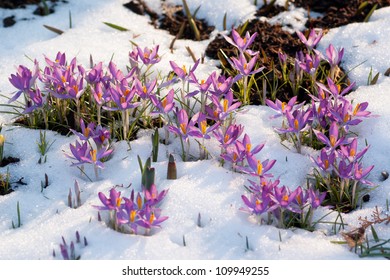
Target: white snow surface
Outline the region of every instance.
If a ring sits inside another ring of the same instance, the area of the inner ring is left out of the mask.
[[[170,218],[149,236],[122,234],[111,229],[103,222],[97,221],[97,211],[92,205],[99,205],[98,192],[108,193],[111,187],[123,184],[122,194],[129,197],[131,187],[140,192],[140,176],[137,155],[145,160],[151,153],[150,131],[143,131],[135,141],[131,142],[131,151],[126,142],[116,142],[114,157],[107,162],[99,180],[92,182],[81,176],[79,170],[70,166],[70,160],[63,156],[76,136],[67,137],[48,131],[46,136],[50,142],[55,140],[48,153],[46,163],[38,164],[39,155],[37,145],[40,131],[12,126],[10,114],[0,113],[0,122],[4,126],[2,132],[6,136],[5,156],[19,157],[22,161],[0,169],[3,174],[9,169],[12,181],[23,177],[27,185],[19,186],[13,193],[0,197],[0,259],[52,259],[53,248],[58,254],[62,235],[70,243],[76,231],[87,237],[89,246],[76,249],[83,259],[333,259],[360,259],[347,246],[333,243],[342,240],[341,235],[332,233],[332,226],[337,214],[329,214],[325,220],[331,223],[318,225],[314,232],[297,229],[279,229],[274,226],[254,224],[247,214],[239,211],[243,204],[241,198],[249,176],[233,172],[227,167],[222,167],[217,159],[219,147],[213,141],[207,144],[213,159],[183,163],[179,156],[180,148],[178,140],[167,147],[168,151],[176,153],[178,180],[166,180],[167,159],[164,145],[160,146],[159,161],[152,164],[156,169],[156,183],[159,190],[170,189],[162,206],[163,214]],[[176,41],[173,54],[168,50],[173,36],[150,25],[148,17],[137,15],[122,7],[126,0],[94,0],[69,0],[67,4],[57,5],[55,13],[45,17],[32,16],[33,7],[13,11],[0,9],[0,16],[16,14],[17,24],[10,28],[0,27],[0,92],[9,97],[14,90],[8,79],[19,64],[32,66],[30,59],[44,60],[43,54],[53,59],[58,51],[66,52],[68,58],[76,56],[79,62],[88,66],[90,53],[96,61],[108,63],[112,56],[115,63],[123,70],[127,64],[132,40],[142,47],[160,45],[162,60],[158,65],[160,71],[168,74],[170,59],[190,66],[194,63],[184,47],[189,45],[198,58],[203,53],[209,41],[198,42],[182,40]],[[382,74],[390,67],[390,52],[386,51],[390,45],[390,7],[375,11],[369,23],[357,23],[331,30],[323,38],[320,48],[324,49],[330,43],[345,49],[344,69],[351,70],[350,77],[357,82],[356,91],[349,96],[357,102],[368,101],[370,111],[378,117],[368,119],[354,129],[363,145],[365,139],[371,146],[364,159],[365,165],[376,165],[370,178],[379,187],[372,191],[370,201],[354,212],[342,215],[348,231],[358,226],[358,218],[371,215],[376,206],[385,210],[386,200],[390,198],[390,180],[381,182],[380,171],[389,170],[390,116],[390,79]],[[306,147],[301,155],[286,148],[272,127],[279,125],[279,120],[270,120],[272,109],[262,106],[247,106],[238,114],[237,122],[243,124],[253,143],[266,143],[258,157],[278,160],[271,172],[292,189],[304,184],[313,166],[308,156],[319,153]],[[218,0],[188,0],[192,11],[200,5],[198,15],[217,27],[214,34],[220,31],[223,15],[227,13],[228,25],[236,25],[252,17],[256,9],[252,1]],[[77,209],[67,207],[67,196],[76,179],[80,185],[83,205]],[[200,76],[206,76],[216,69],[217,62],[206,58],[205,63],[199,66],[196,73]],[[371,67],[374,74],[381,72],[377,85],[365,86]],[[378,225],[376,229],[381,238],[390,238],[390,226]],[[17,222],[16,203],[20,203],[22,227],[12,229],[12,221]],[[43,23],[66,31],[61,37],[42,27]],[[129,32],[120,32],[106,26],[103,21],[126,27]],[[41,193],[41,184],[46,173],[51,184]],[[318,219],[330,212],[321,207],[315,214]],[[73,28],[69,29],[69,10],[72,16]],[[197,219],[200,212],[202,227],[197,227]],[[246,236],[251,250],[246,251]],[[5,104],[8,98],[1,97],[0,102]],[[180,4],[179,0],[165,1]],[[87,168],[86,172],[92,175],[93,171]],[[187,243],[183,247],[183,235]]]

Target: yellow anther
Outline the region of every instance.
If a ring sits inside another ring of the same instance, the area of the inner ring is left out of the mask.
[[[120,207],[122,199],[120,197],[116,199],[116,206],[119,207]]]
[[[186,134],[187,132],[187,128],[185,124],[183,122],[181,125],[180,123],[180,128],[183,134]]]
[[[223,108],[224,112],[227,112],[228,108],[228,104],[229,106],[228,101],[229,100],[225,99],[223,101]]]
[[[359,110],[360,112],[361,105],[359,102],[355,107],[353,113],[354,117],[358,112]]]
[[[246,144],[246,150],[249,154],[251,150],[251,144],[247,143],[249,144]]]
[[[134,222],[136,215],[136,211],[135,210],[131,210],[130,213],[129,217],[130,221],[130,222]]]
[[[142,209],[142,200],[141,196],[138,196],[137,199],[137,203],[138,209]]]
[[[152,212],[149,219],[149,223],[152,224],[154,222],[155,218],[154,212]]]
[[[258,160],[257,163],[257,173],[258,175],[262,175],[263,170],[263,166],[260,160]]]
[[[207,130],[207,124],[206,120],[202,120],[204,121],[201,121],[200,126],[201,124],[201,131],[203,135],[205,135]]]
[[[326,159],[324,162],[325,169],[326,171],[329,167],[329,160]]]
[[[87,126],[84,131],[84,135],[85,137],[89,137],[90,131],[90,130]]]
[[[97,158],[97,151],[93,149],[93,150],[90,151],[90,154],[93,162],[96,162]]]
[[[330,141],[331,147],[334,147],[336,143],[336,139],[335,136],[331,135],[330,137]]]
[[[296,118],[294,121],[294,129],[297,130],[299,129],[299,122]]]
[[[288,195],[284,195],[282,198],[283,201],[287,202],[289,200],[289,196]]]

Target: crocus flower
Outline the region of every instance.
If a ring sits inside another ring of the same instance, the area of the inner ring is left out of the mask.
[[[340,86],[335,84],[333,80],[332,79],[328,77],[327,80],[327,86],[319,82],[316,83],[318,87],[322,89],[323,91],[327,92],[332,95],[335,99],[336,100],[335,105],[336,106],[338,105],[337,100],[341,99],[344,95],[348,93],[355,85],[355,81],[354,83],[352,83],[342,90]]]
[[[217,96],[218,97],[225,95],[230,90],[232,86],[236,81],[237,80],[230,76],[227,79],[225,76],[221,75],[217,75],[216,72],[213,72],[210,77],[211,77],[211,87],[209,88],[209,92],[213,95]]]
[[[78,141],[76,141],[75,145],[71,144],[70,145],[70,150],[72,154],[73,155],[65,154],[68,158],[78,161],[72,164],[72,166],[79,165],[86,163],[86,160],[89,155],[90,151],[90,149],[87,142],[83,142],[83,144],[82,144]]]
[[[315,190],[311,188],[310,187],[307,191],[308,196],[308,200],[312,209],[317,209],[321,204],[325,198],[326,196],[326,192],[322,192],[321,194],[318,190]]]
[[[238,70],[240,77],[252,75],[258,73],[264,69],[264,67],[262,67],[255,69],[254,68],[258,59],[257,55],[251,58],[249,62],[247,60],[244,54],[240,52],[239,59],[232,57],[229,61],[229,62],[234,69]]]
[[[194,122],[193,121],[189,121],[188,116],[186,110],[182,109],[181,109],[176,112],[177,122],[177,127],[172,125],[171,124],[168,128],[169,130],[177,135],[182,136],[183,140],[187,141],[189,136],[195,136],[200,138],[202,136],[199,131],[195,126]]]
[[[42,108],[46,103],[46,96],[43,96],[39,88],[37,88],[33,90],[29,90],[27,93],[27,100],[25,109],[23,112],[23,114],[28,114],[32,112],[37,109]]]
[[[220,126],[220,123],[218,122],[210,126],[207,123],[206,115],[200,112],[198,112],[193,116],[191,120],[195,123],[196,123],[199,131],[199,134],[193,136],[201,136],[201,138],[208,139],[212,138],[208,135]]]
[[[144,222],[141,216],[141,214],[134,203],[130,200],[125,200],[125,202],[121,208],[117,211],[116,217],[118,224],[122,225],[126,225],[130,227],[131,231],[131,233],[136,234],[138,233],[138,227],[140,226],[145,228],[148,227],[148,224]]]
[[[334,150],[341,145],[345,144],[349,142],[350,141],[346,140],[344,136],[340,137],[339,132],[339,128],[336,122],[332,122],[329,129],[329,138],[323,134],[323,133],[316,130],[313,130],[318,140],[319,140],[327,146],[329,150]]]
[[[150,49],[146,47],[143,50],[139,47],[137,47],[137,52],[138,56],[143,63],[143,64],[148,65],[154,64],[158,63],[161,59],[159,55],[158,56],[159,45],[158,45]]]
[[[133,100],[135,95],[136,91],[134,87],[131,88],[127,87],[117,84],[109,88],[109,91],[111,95],[112,101],[114,101],[116,107],[112,107],[104,106],[102,107],[106,110],[111,111],[121,110],[121,111],[133,108],[139,106],[140,102],[136,102]]]
[[[355,162],[353,168],[353,179],[362,183],[370,186],[374,186],[374,184],[366,179],[366,178],[374,167],[374,165],[368,167],[364,169],[363,168],[362,164],[358,162]]]
[[[305,111],[301,110],[295,110],[294,112],[288,111],[286,111],[286,116],[288,124],[288,128],[276,128],[275,130],[279,133],[293,133],[297,134],[308,129],[308,123],[312,114],[312,112],[310,109]]]
[[[295,96],[291,98],[288,103],[284,102],[283,102],[278,99],[274,102],[268,99],[266,99],[266,104],[271,108],[277,112],[278,113],[272,116],[271,115],[271,119],[277,118],[281,116],[285,116],[287,111],[292,111],[297,100],[297,96]],[[303,103],[300,105],[294,108],[296,109],[300,108],[303,104]]]
[[[250,214],[253,214],[257,216],[267,212],[270,210],[270,203],[271,201],[268,194],[265,193],[261,194],[257,194],[251,193],[249,197],[249,199],[247,196],[243,195],[241,197],[246,207],[241,207],[239,210],[246,212]]]
[[[19,98],[19,96],[23,93],[27,94],[34,86],[38,77],[39,73],[39,69],[38,62],[35,61],[34,69],[33,72],[25,66],[21,65],[17,68],[17,73],[15,74],[11,74],[9,81],[18,91],[15,93],[13,97],[9,99],[8,103],[10,103],[14,101]]]
[[[252,157],[256,154],[260,152],[264,146],[264,144],[262,144],[256,145],[253,149],[252,144],[249,135],[245,134],[243,138],[242,145],[244,146],[247,157]]]
[[[109,144],[111,137],[110,131],[106,128],[101,126],[102,125],[98,125],[94,131],[92,137],[92,138],[97,146],[99,148],[103,146],[107,146]]]
[[[332,169],[332,167],[335,162],[336,157],[336,153],[333,151],[332,151],[328,154],[329,153],[325,150],[327,149],[322,149],[319,156],[318,156],[316,160],[312,158],[311,158],[314,163],[322,170],[326,172],[330,172]]]
[[[330,112],[332,119],[338,123],[340,127],[342,127],[347,133],[349,130],[349,126],[353,126],[358,124],[363,121],[354,117],[351,109],[352,107],[351,103],[347,100],[342,100],[341,104],[339,104],[337,108],[331,107],[328,111]]]
[[[81,133],[74,130],[75,129],[70,129],[71,132],[77,136],[78,136],[79,139],[83,141],[88,141],[93,135],[94,137],[95,127],[95,123],[92,122],[85,126],[85,123],[83,119],[80,119],[80,123]]]
[[[185,80],[195,71],[200,61],[199,59],[198,59],[189,72],[187,70],[185,65],[184,65],[181,67],[178,66],[174,61],[170,61],[170,64],[174,72],[180,79]]]
[[[83,162],[88,163],[90,163],[99,168],[103,169],[104,167],[104,165],[102,161],[104,159],[111,155],[113,151],[112,149],[108,149],[108,147],[102,147],[99,149],[90,149],[88,154],[83,156],[82,157]]]
[[[156,111],[151,112],[155,114],[158,113],[163,114],[167,114],[172,111],[175,105],[174,98],[175,93],[174,89],[171,89],[167,94],[166,96],[161,99],[160,99],[155,95],[150,95],[150,99],[152,103],[156,108]]]
[[[234,29],[233,29],[231,33],[232,33],[232,40],[230,37],[223,35],[226,41],[237,48],[241,53],[245,52],[246,51],[251,55],[256,54],[251,51],[246,49],[254,42],[254,41],[257,35],[257,32],[251,35],[250,34],[249,32],[246,32],[245,36],[242,38],[238,32]]]
[[[144,196],[147,204],[151,207],[159,204],[165,197],[168,191],[169,190],[164,190],[160,192],[158,192],[156,187],[155,184],[152,184],[150,188],[150,190],[145,189],[144,192]]]
[[[362,151],[358,152],[357,149],[357,138],[355,138],[347,145],[340,145],[340,149],[338,151],[342,157],[348,158],[349,162],[354,162],[358,161],[362,158],[369,148],[370,147],[369,145],[365,147]]]
[[[254,176],[261,177],[259,178],[266,177],[272,177],[272,175],[267,173],[273,166],[275,164],[276,160],[272,160],[266,159],[266,160],[262,162],[258,160],[253,156],[247,156],[247,160],[249,165],[249,167],[237,167],[237,169],[247,174]]]
[[[145,227],[148,228],[157,227],[161,227],[161,223],[168,219],[168,217],[166,216],[161,216],[161,209],[156,208],[152,208],[148,205],[146,205],[146,208],[144,214],[144,221],[147,226]]]
[[[207,109],[209,114],[213,119],[213,117],[218,121],[222,121],[224,120],[241,105],[241,102],[236,102],[235,98],[233,100],[233,95],[232,91],[228,91],[225,96],[221,101],[217,96],[213,95],[210,97],[213,103],[214,107],[213,111],[212,109],[212,115],[211,112],[210,107]]]
[[[309,54],[307,54],[305,55],[301,52],[297,59],[298,59],[298,64],[300,68],[301,69],[305,72],[309,74],[314,78],[315,78],[315,74],[320,64],[321,59],[319,54],[315,53],[311,55]]]
[[[306,46],[309,51],[313,49],[318,44],[322,37],[322,35],[323,33],[321,29],[318,33],[313,29],[312,28],[309,35],[307,39],[302,32],[298,31],[296,31],[297,35],[302,42],[302,43],[306,45]]]
[[[104,206],[93,206],[99,210],[113,210],[118,211],[121,209],[122,203],[121,192],[116,191],[116,189],[115,188],[111,188],[110,192],[109,197],[106,197],[104,193],[100,192],[99,191],[98,196],[103,205]]]
[[[135,88],[138,95],[142,99],[149,99],[151,95],[152,97],[152,92],[156,86],[157,80],[155,79],[150,82],[147,82],[144,86],[138,78],[135,78],[134,83],[135,81]]]
[[[238,139],[235,144],[236,145],[231,145],[226,148],[225,152],[220,155],[220,157],[224,160],[233,164],[234,168],[238,163],[242,163],[246,157],[246,150],[244,146]]]
[[[227,128],[225,132],[220,128],[216,129],[213,133],[216,139],[220,142],[220,146],[224,149],[226,149],[229,145],[234,144],[237,139],[239,138],[243,131],[243,127],[242,125],[238,125],[232,124]]]
[[[297,213],[300,213],[301,211],[302,210],[293,203],[292,203],[295,199],[299,191],[299,189],[294,190],[296,191],[291,192],[291,190],[285,186],[281,186],[283,187],[275,187],[273,195],[270,195],[271,200],[279,206],[280,208],[289,210],[289,211]]]
[[[344,48],[341,48],[341,49],[337,51],[331,43],[326,50],[326,54],[325,59],[327,60],[331,67],[332,68],[336,67],[341,61],[343,57],[344,53]]]

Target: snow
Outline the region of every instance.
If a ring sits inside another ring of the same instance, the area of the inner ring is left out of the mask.
[[[163,214],[170,217],[152,236],[128,235],[116,232],[97,220],[97,212],[93,205],[99,205],[98,192],[107,193],[113,185],[123,185],[122,194],[130,196],[130,187],[140,192],[140,176],[137,155],[145,160],[151,153],[150,131],[143,131],[137,140],[131,142],[131,150],[125,142],[115,142],[115,152],[98,181],[88,182],[64,155],[76,138],[63,136],[47,130],[47,139],[54,142],[47,155],[47,163],[38,164],[39,156],[37,145],[39,131],[13,126],[10,114],[0,113],[0,121],[4,126],[2,132],[6,136],[5,156],[19,157],[22,161],[8,166],[13,181],[23,178],[26,184],[7,196],[0,196],[0,259],[52,259],[53,248],[58,253],[62,235],[67,241],[74,240],[75,230],[87,237],[89,246],[77,249],[83,259],[321,259],[360,259],[347,246],[331,243],[342,240],[339,234],[332,234],[332,227],[336,214],[330,214],[325,219],[330,224],[320,224],[314,233],[298,229],[279,229],[274,226],[254,224],[248,216],[238,210],[243,204],[241,199],[248,176],[234,172],[219,164],[217,143],[206,143],[213,157],[204,161],[182,162],[179,157],[180,145],[177,139],[168,147],[169,151],[176,153],[178,180],[166,180],[166,147],[161,144],[158,162],[152,164],[156,169],[156,181],[159,189],[170,189],[162,207]],[[52,59],[58,51],[65,52],[68,57],[76,56],[80,63],[88,65],[90,53],[96,61],[108,62],[112,58],[122,70],[128,63],[128,54],[132,47],[129,39],[144,47],[159,44],[162,58],[157,70],[169,73],[169,61],[174,60],[189,66],[193,63],[184,46],[190,46],[198,58],[202,55],[209,41],[196,42],[184,40],[176,41],[173,54],[168,50],[173,37],[165,31],[153,29],[147,17],[137,15],[122,7],[124,0],[106,1],[70,0],[68,4],[57,5],[55,14],[44,17],[32,16],[32,7],[14,11],[0,10],[0,16],[15,14],[18,21],[12,28],[0,28],[0,93],[9,97],[14,89],[7,79],[19,64],[31,66],[30,58],[43,61],[45,54]],[[376,206],[383,210],[390,195],[390,181],[380,182],[380,171],[388,170],[390,117],[388,88],[390,79],[382,75],[389,68],[390,52],[384,51],[390,44],[390,7],[375,12],[369,23],[357,23],[331,30],[324,37],[319,48],[325,49],[329,43],[345,48],[345,58],[342,65],[357,83],[357,90],[349,96],[357,102],[369,101],[369,110],[378,117],[366,120],[355,129],[361,139],[366,139],[371,146],[364,160],[367,165],[374,164],[375,168],[370,179],[380,186],[371,193],[371,199],[364,207],[349,214],[342,214],[345,222],[352,228],[358,226],[358,217],[369,217]],[[280,177],[281,183],[294,188],[305,183],[313,165],[308,156],[318,153],[306,147],[300,155],[286,148],[272,128],[280,121],[268,119],[273,113],[270,108],[262,106],[247,106],[237,115],[237,122],[243,124],[253,143],[266,143],[259,156],[278,160],[272,170],[275,177]],[[188,2],[192,11],[201,5],[198,15],[214,25],[221,31],[223,14],[227,12],[228,26],[237,25],[252,17],[256,9],[252,1],[216,0],[212,1],[194,0]],[[67,196],[76,179],[80,185],[83,206],[74,210],[67,206]],[[216,70],[217,62],[206,59],[205,64],[200,65],[196,73],[205,76]],[[382,73],[376,85],[366,86],[368,74],[371,68],[374,74]],[[16,203],[20,203],[22,226],[12,230],[12,221],[17,222]],[[390,237],[390,227],[379,224],[376,229],[380,237]],[[129,28],[129,32],[120,32],[106,26],[103,21]],[[59,36],[43,28],[43,24],[61,29],[66,32]],[[41,192],[41,183],[48,174],[50,185]],[[327,214],[329,210],[321,209],[315,214],[318,219]],[[73,27],[69,29],[69,11],[72,16]],[[202,226],[196,226],[199,212]],[[246,251],[246,237],[249,242],[250,251]],[[179,0],[165,1],[181,5]],[[154,9],[156,1],[147,1]],[[6,104],[7,98],[1,97],[0,102]],[[93,175],[93,169],[86,169],[87,173]],[[0,168],[2,174],[8,168]],[[183,236],[187,243],[183,247]]]

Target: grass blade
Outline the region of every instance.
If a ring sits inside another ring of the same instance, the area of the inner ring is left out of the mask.
[[[51,26],[45,25],[43,25],[44,27],[53,32],[59,35],[63,34],[65,32],[57,28]]]
[[[129,29],[123,27],[118,25],[107,22],[102,22],[106,25],[112,28],[122,32],[127,31],[129,31]]]

